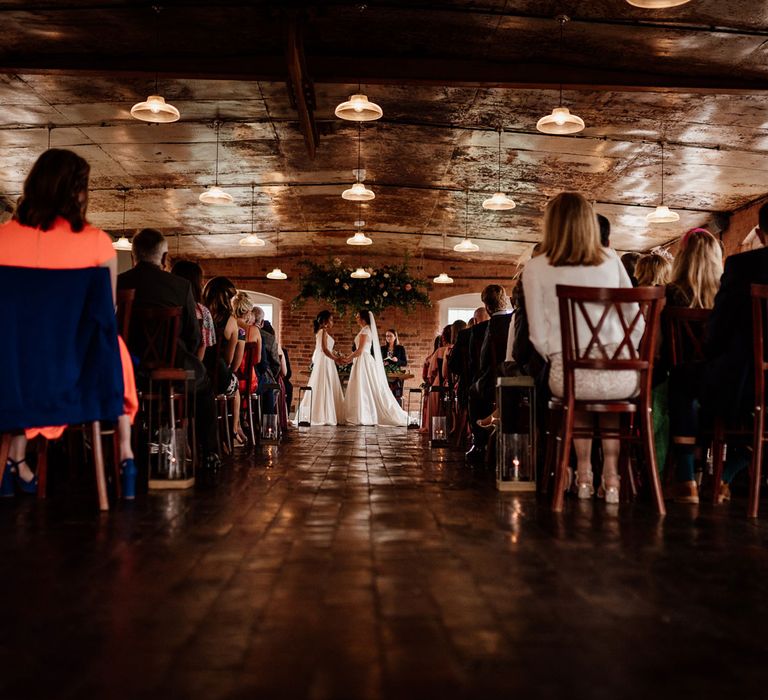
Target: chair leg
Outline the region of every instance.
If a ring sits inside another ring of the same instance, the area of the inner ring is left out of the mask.
[[[92,446],[94,459],[94,464],[99,505],[100,511],[109,511],[109,504],[107,494],[105,470],[101,437],[100,421],[93,421],[91,425]]]
[[[550,410],[548,416],[546,434],[546,449],[544,458],[543,471],[541,477],[539,489],[540,493],[547,493],[549,489],[552,475],[556,469],[557,451],[557,429],[559,412],[554,410]]]
[[[559,512],[563,511],[567,475],[569,464],[573,433],[574,415],[573,406],[565,406],[563,414],[563,426],[559,457],[556,463],[554,485],[554,490],[552,498],[552,511]]]
[[[113,452],[114,491],[116,500],[122,499],[122,489],[120,469],[120,447],[119,438],[118,425],[116,422],[112,440]]]
[[[753,435],[753,450],[752,459],[749,472],[750,479],[747,518],[757,518],[758,516],[763,450],[764,424],[764,412],[762,406],[757,406],[755,412]]]
[[[665,515],[666,511],[657,466],[655,450],[655,445],[652,414],[650,406],[640,404],[640,409],[639,424],[641,441],[644,455],[644,459],[648,472],[652,493],[656,503],[657,509],[659,515]]]
[[[634,474],[632,469],[631,458],[631,443],[630,439],[633,435],[634,427],[632,420],[632,414],[625,413],[620,416],[620,425],[619,429],[620,437],[620,448],[618,466],[617,471],[621,478],[620,485],[620,499],[622,503],[628,503],[636,497],[637,491]]]
[[[0,482],[2,482],[10,450],[11,441],[13,437],[11,433],[4,433],[0,435]]]
[[[37,477],[38,481],[37,494],[37,499],[45,499],[47,495],[47,484],[48,450],[47,452],[48,440],[40,435],[36,440],[37,456]]]
[[[724,449],[725,445],[724,432],[724,426],[722,420],[719,418],[715,420],[712,444],[713,460],[713,485],[711,501],[712,505],[717,505],[720,484],[722,481],[724,469]]]

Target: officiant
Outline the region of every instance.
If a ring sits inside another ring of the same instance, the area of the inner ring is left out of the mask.
[[[393,371],[399,371],[407,366],[407,355],[404,346],[400,345],[398,336],[395,329],[388,329],[385,334],[386,344],[381,346],[381,352],[385,368],[388,373]],[[392,379],[388,374],[389,386],[396,399],[401,403],[403,392],[403,381],[399,379]]]

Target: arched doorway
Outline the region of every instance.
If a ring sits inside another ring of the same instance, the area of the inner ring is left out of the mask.
[[[282,300],[276,297],[260,292],[244,289],[239,289],[238,291],[246,293],[254,305],[261,307],[264,311],[265,320],[269,321],[274,328],[279,336],[281,332],[281,314]]]
[[[477,307],[482,306],[481,297],[480,292],[456,295],[443,299],[438,302],[439,312],[440,328],[452,323],[457,320],[469,321]]]

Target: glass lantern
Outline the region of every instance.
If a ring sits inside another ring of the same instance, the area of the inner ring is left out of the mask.
[[[447,417],[443,415],[443,416],[432,416],[431,435],[431,447],[437,447],[448,445],[448,434]]]
[[[419,429],[421,426],[423,406],[423,391],[419,388],[409,388],[407,396],[406,411],[408,415],[408,429]]]
[[[262,414],[261,431],[260,435],[262,443],[275,444],[279,442],[280,435],[279,416],[273,413]]]
[[[311,422],[312,407],[313,395],[312,388],[308,386],[304,386],[299,388],[299,402],[297,412],[297,425],[300,427],[311,427]]]
[[[496,433],[497,438],[496,453],[496,473],[497,489],[504,491],[536,491],[536,448],[537,447],[535,389],[533,378],[524,376],[519,377],[501,377],[497,379],[497,406],[499,410],[499,427]]]

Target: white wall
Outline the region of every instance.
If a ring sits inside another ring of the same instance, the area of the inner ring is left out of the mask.
[[[482,306],[481,297],[481,293],[469,293],[454,296],[443,299],[438,302],[439,314],[439,327],[438,332],[449,323],[449,308],[464,308],[472,310],[464,320],[468,319],[477,307]]]
[[[273,296],[249,290],[241,289],[237,291],[245,292],[254,305],[260,306],[265,312],[265,319],[269,321],[275,329],[279,340],[281,332],[281,312],[282,300]]]

